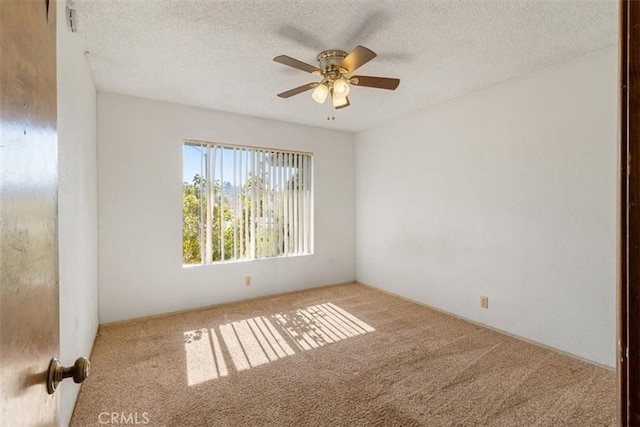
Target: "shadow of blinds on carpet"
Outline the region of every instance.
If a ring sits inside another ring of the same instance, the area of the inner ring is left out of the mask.
[[[228,323],[212,329],[203,328],[185,332],[184,336],[187,370],[187,384],[191,386],[229,375],[223,352],[226,352],[233,363],[233,367],[238,372],[296,355],[295,347],[300,351],[306,351],[343,340],[376,331],[375,329],[347,311],[330,302],[265,316],[259,316]]]

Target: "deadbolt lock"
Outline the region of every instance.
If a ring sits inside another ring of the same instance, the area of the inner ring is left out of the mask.
[[[67,367],[63,367],[59,360],[57,358],[53,358],[50,362],[47,379],[47,390],[49,394],[53,394],[62,380],[66,378],[72,377],[75,383],[81,383],[89,376],[90,370],[90,364],[89,360],[83,357],[79,357],[75,362],[73,366]]]

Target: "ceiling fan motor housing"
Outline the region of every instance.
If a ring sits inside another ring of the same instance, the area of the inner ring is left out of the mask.
[[[336,73],[336,77],[347,72],[347,70],[343,69],[339,69],[339,65],[347,55],[347,52],[340,50],[333,49],[331,50],[327,50],[320,52],[317,56],[317,61],[321,70],[323,75],[327,78],[327,74]]]

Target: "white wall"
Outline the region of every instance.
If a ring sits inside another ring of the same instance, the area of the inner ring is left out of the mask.
[[[517,335],[610,366],[615,366],[616,194],[617,49],[612,47],[479,91],[378,128],[358,133],[356,147],[356,213],[357,235],[356,276],[358,280]],[[480,309],[480,295],[489,295],[489,310]]]
[[[105,93],[98,93],[99,237],[100,322],[110,322],[295,290],[321,285],[351,281],[355,278],[354,195],[354,134],[333,131]],[[315,184],[315,254],[307,256],[182,268],[182,148],[184,138],[308,151],[314,152]],[[246,287],[243,281],[246,275],[253,275],[253,286]]]
[[[60,0],[57,4],[57,50],[58,108],[59,198],[58,202],[59,228],[59,289],[60,311],[60,360],[65,365],[71,365],[79,355],[89,358],[98,327],[97,252],[97,222],[96,93],[93,79],[86,63],[78,35],[70,32],[65,21],[65,2]],[[59,420],[62,426],[69,424],[80,386],[70,381],[64,381],[57,392],[60,396]]]

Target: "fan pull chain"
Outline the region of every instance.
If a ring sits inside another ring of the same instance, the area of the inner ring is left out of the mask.
[[[335,109],[333,105],[333,103],[331,99],[330,98],[328,103],[329,105],[329,114],[326,118],[326,120],[330,121],[335,120]]]

